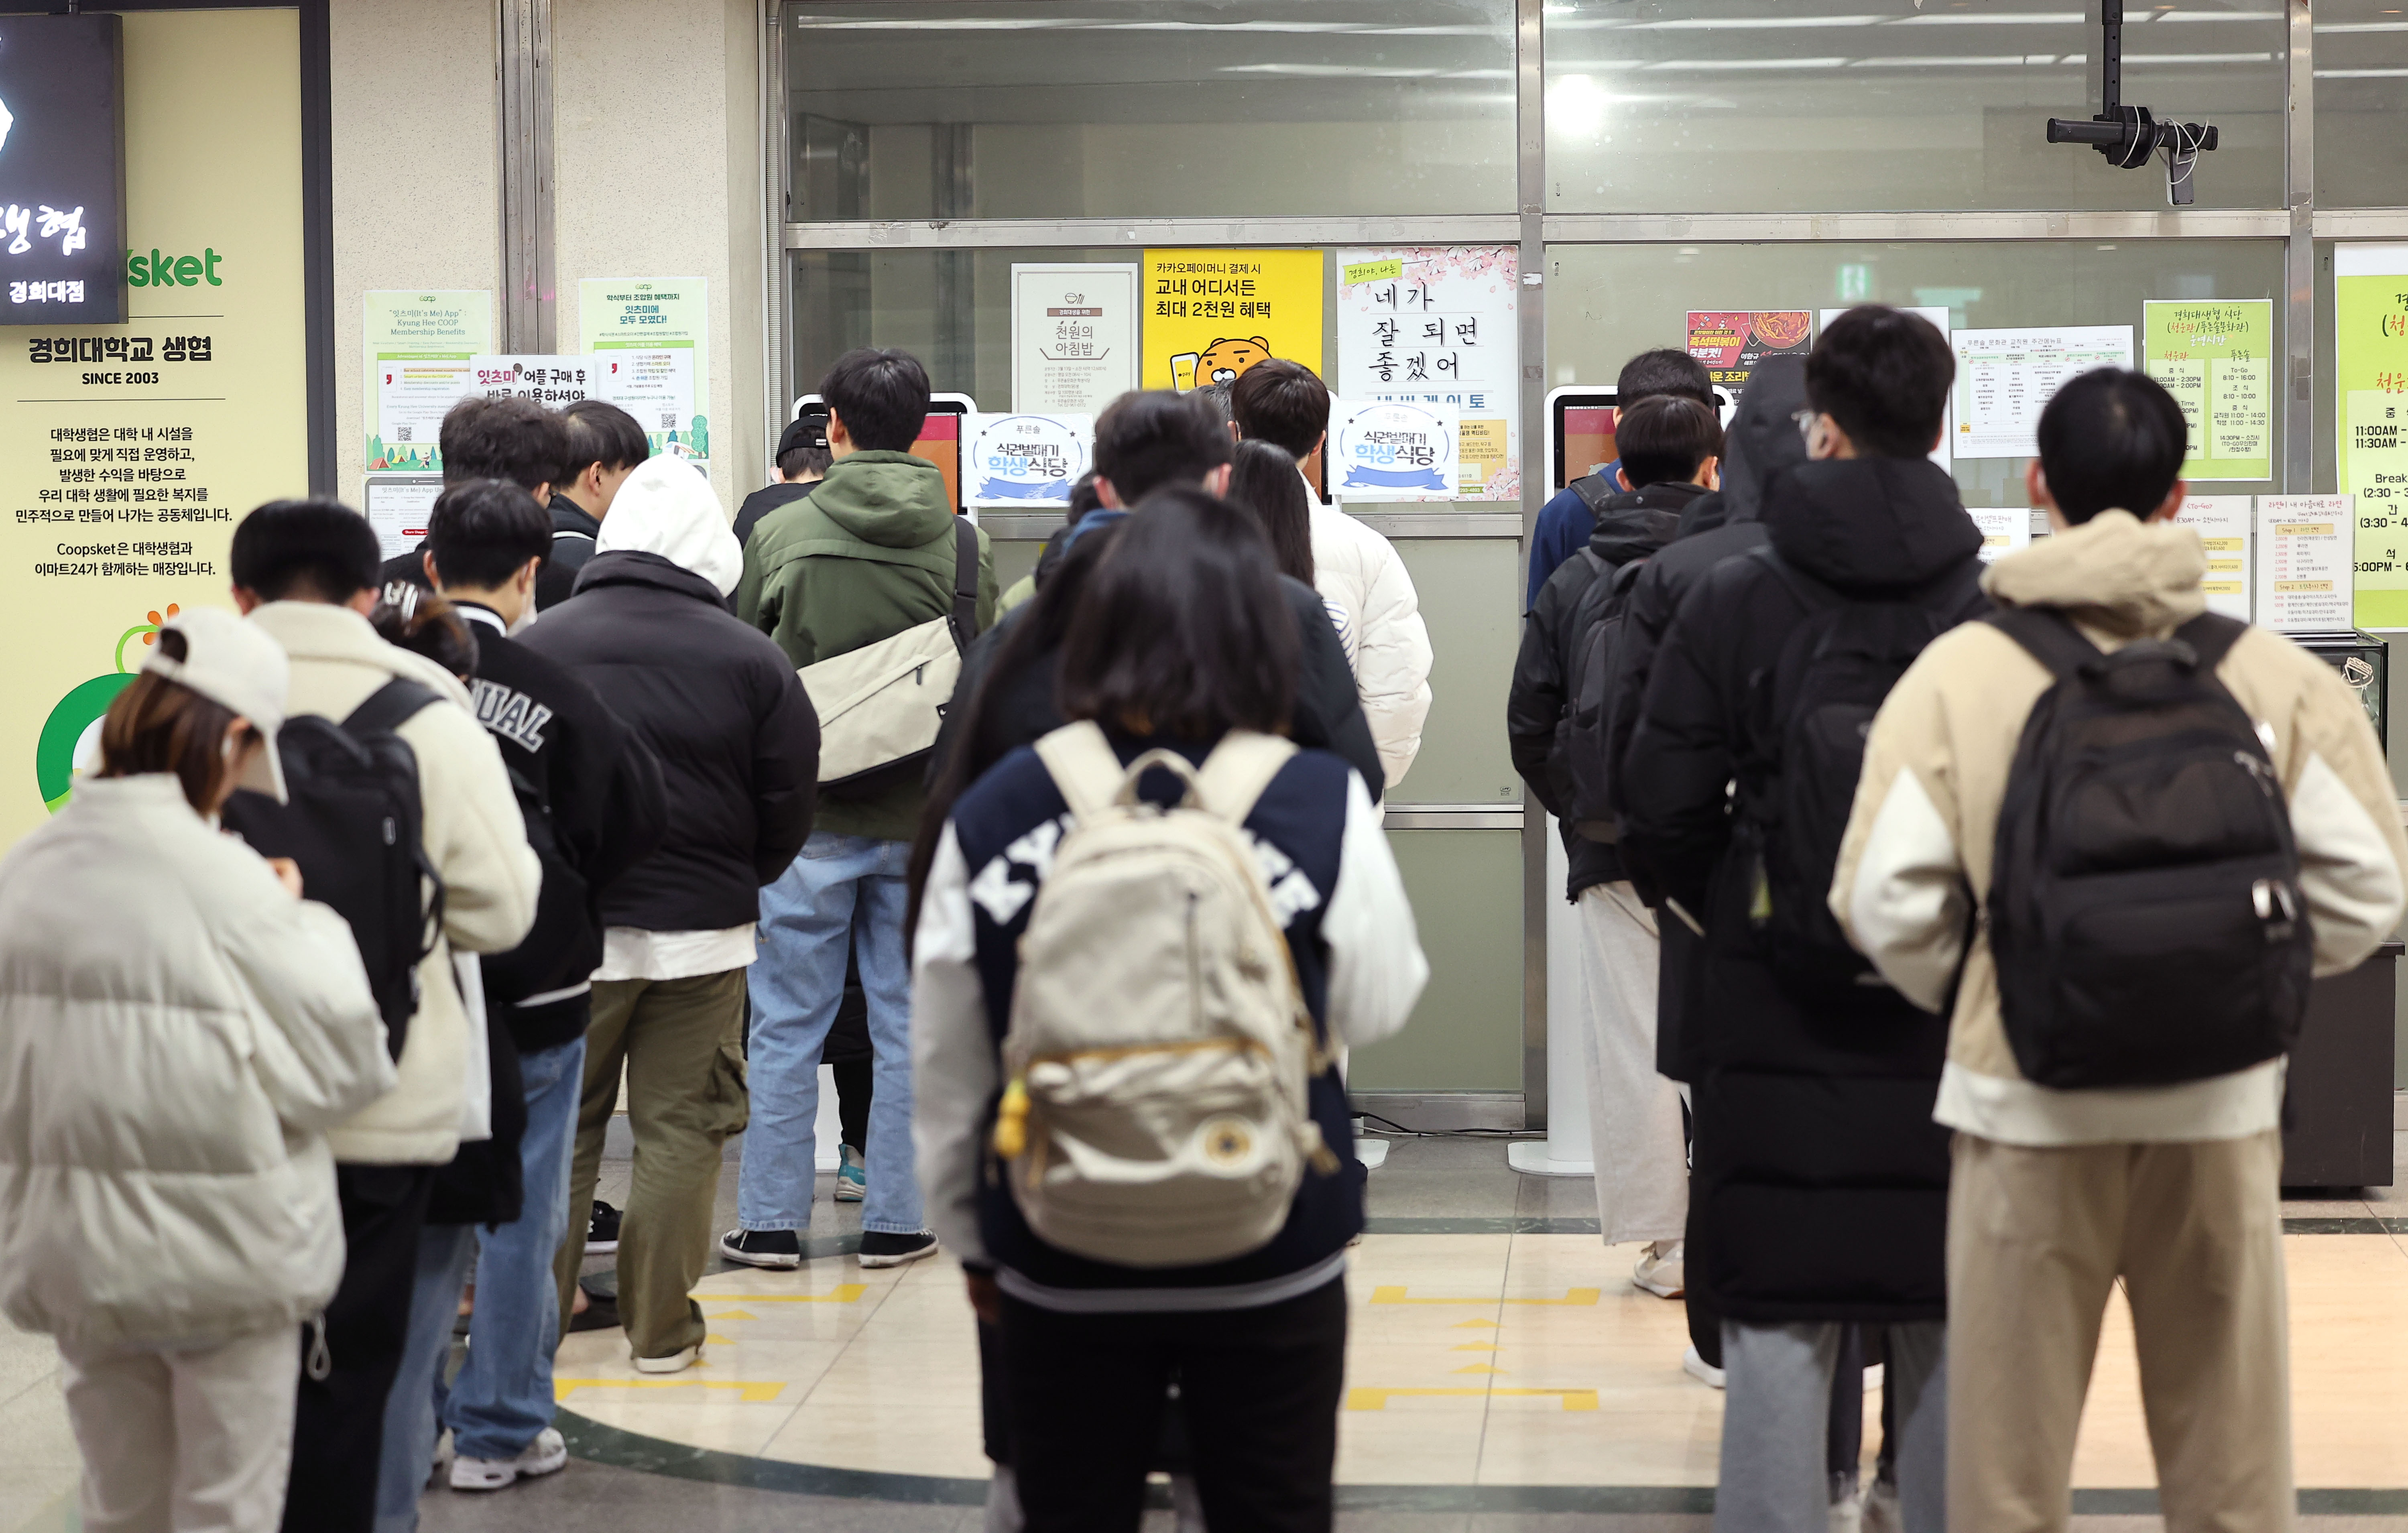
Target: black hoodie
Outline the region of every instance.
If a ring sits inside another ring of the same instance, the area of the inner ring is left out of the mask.
[[[1616,846],[1582,837],[1570,823],[1564,762],[1555,759],[1558,726],[1570,703],[1571,650],[1592,625],[1617,570],[1650,558],[1671,543],[1686,511],[1709,494],[1699,485],[1668,481],[1611,496],[1599,506],[1585,554],[1566,560],[1546,580],[1526,621],[1509,695],[1506,720],[1514,768],[1558,823],[1570,867],[1566,898],[1576,901],[1584,889],[1629,877]]]
[[[1724,559],[1698,581],[1664,637],[1623,766],[1624,844],[1705,929],[1702,978],[1684,1025],[1696,1128],[1687,1281],[1720,1313],[1756,1325],[1813,1320],[1914,1321],[1943,1317],[1947,1135],[1931,1122],[1946,1025],[1884,986],[1823,1009],[1804,1009],[1772,979],[1748,922],[1751,881],[1732,844],[1733,808],[1758,801],[1774,771],[1784,721],[1770,716],[1761,685],[1810,609],[1778,571],[1754,556]],[[1987,610],[1978,586],[1980,534],[1963,509],[1951,476],[1925,459],[1854,459],[1799,464],[1767,482],[1761,521],[1781,559],[1851,598],[1914,601],[1955,622]]]

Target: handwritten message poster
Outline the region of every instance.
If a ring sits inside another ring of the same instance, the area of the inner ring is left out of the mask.
[[[1514,404],[1518,376],[1517,288],[1518,247],[1354,248],[1338,251],[1336,393],[1351,402],[1403,402],[1452,406],[1458,411],[1458,493],[1467,498],[1512,499],[1520,495],[1521,443]]]
[[[2189,434],[2183,478],[2195,480],[2260,480],[2272,478],[2273,450],[2272,323],[2271,300],[2150,301],[2143,303],[2146,371],[2172,394],[2183,409]]]

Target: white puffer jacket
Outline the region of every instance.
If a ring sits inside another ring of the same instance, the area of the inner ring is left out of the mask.
[[[380,1018],[346,923],[324,906],[291,897],[261,858],[194,814],[172,774],[80,781],[71,804],[0,860],[0,1308],[20,1327],[53,1334],[77,1347],[203,1345],[297,1323],[327,1303],[342,1272],[345,1248],[325,1129],[384,1094],[394,1082]]]
[[[1340,629],[1350,661],[1354,666],[1363,709],[1384,770],[1385,787],[1393,787],[1406,775],[1417,755],[1433,695],[1428,681],[1433,655],[1415,589],[1399,555],[1387,538],[1345,511],[1311,498],[1311,535],[1317,591],[1342,609],[1351,622]]]

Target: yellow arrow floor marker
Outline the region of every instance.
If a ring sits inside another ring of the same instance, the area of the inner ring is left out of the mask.
[[[689,1297],[700,1301],[755,1303],[854,1303],[867,1292],[867,1285],[860,1283],[840,1284],[829,1293],[808,1295],[722,1294],[694,1294]]]
[[[787,1385],[782,1383],[723,1381],[696,1379],[579,1379],[556,1378],[555,1383],[555,1400],[565,1400],[578,1388],[669,1389],[685,1387],[737,1391],[744,1403],[762,1403],[776,1400]]]
[[[1496,1352],[1500,1349],[1494,1343],[1467,1343],[1457,1345],[1450,1349],[1456,1351]]]
[[[1409,1297],[1406,1285],[1383,1285],[1375,1287],[1369,1302],[1375,1305],[1455,1305],[1501,1303],[1519,1305],[1570,1306],[1596,1306],[1599,1301],[1601,1290],[1595,1288],[1569,1288],[1562,1298],[1505,1297],[1500,1300],[1493,1297]]]
[[[1345,1406],[1348,1411],[1382,1411],[1390,1398],[1442,1397],[1553,1397],[1560,1398],[1565,1411],[1593,1411],[1598,1410],[1598,1391],[1592,1388],[1474,1387],[1401,1388],[1365,1386],[1349,1389]]]
[[[1500,1375],[1508,1371],[1483,1364],[1472,1364],[1452,1370],[1456,1375]]]
[[[1450,1328],[1500,1328],[1498,1322],[1486,1319],[1473,1319],[1459,1323]]]
[[[711,1320],[754,1320],[758,1317],[746,1311],[738,1310],[706,1314],[704,1318]]]

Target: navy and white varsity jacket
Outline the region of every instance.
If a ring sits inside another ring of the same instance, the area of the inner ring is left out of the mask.
[[[1341,1273],[1346,1245],[1362,1226],[1363,1168],[1348,1154],[1337,1175],[1306,1174],[1286,1225],[1266,1248],[1223,1263],[1147,1270],[1082,1258],[1045,1244],[1028,1229],[1003,1178],[987,1176],[989,1138],[1001,1088],[999,1056],[1018,969],[1018,941],[1070,813],[1033,749],[1014,750],[961,796],[947,825],[924,891],[915,945],[912,1028],[915,1148],[931,1225],[965,1262],[995,1265],[1000,1286],[1023,1302],[1072,1312],[1243,1309],[1276,1303],[1315,1289]],[[1342,759],[1320,751],[1301,751],[1280,770],[1243,824],[1287,937],[1309,1008],[1327,1040],[1360,1047],[1401,1029],[1429,974],[1400,878],[1364,781]],[[1312,1081],[1310,1106],[1332,1149],[1351,1149],[1351,1118],[1342,1082],[1334,1068]],[[1154,772],[1140,785],[1149,798],[1169,803],[1180,788],[1169,772]],[[1160,741],[1112,740],[1124,763]],[[1173,746],[1200,764],[1208,748]]]

